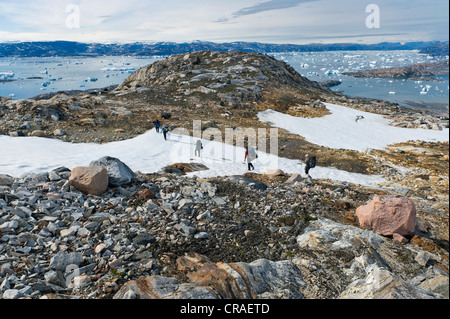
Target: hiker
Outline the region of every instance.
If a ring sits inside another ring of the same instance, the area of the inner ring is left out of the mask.
[[[363,116],[357,116],[356,119],[356,123],[357,123],[361,120],[365,119],[365,117]]]
[[[247,146],[245,146],[246,152],[244,161],[247,160],[248,164],[248,170],[250,171],[254,171],[255,169],[252,163],[252,162],[258,158],[258,157],[254,149]]]
[[[157,133],[161,132],[160,131],[161,126],[161,122],[158,120],[157,119],[154,123],[155,128]]]
[[[163,136],[164,134],[164,138],[167,142],[167,133],[170,131],[168,126],[164,125],[163,124],[162,130]]]
[[[310,177],[309,173],[311,169],[315,168],[317,164],[317,160],[316,156],[310,156],[309,154],[305,156],[305,161],[306,165],[305,170],[306,175]]]
[[[203,146],[201,140],[197,140],[197,142],[195,144],[195,156],[200,157],[201,157],[201,151],[203,148]]]

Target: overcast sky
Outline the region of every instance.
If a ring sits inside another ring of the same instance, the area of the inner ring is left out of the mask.
[[[449,0],[258,0],[108,0],[0,0],[0,42],[9,41],[32,41],[65,40],[85,42],[116,42],[159,41],[187,42],[198,40],[218,42],[251,41],[270,43],[291,43],[296,44],[319,43],[366,43],[424,41],[434,40],[449,41]],[[380,28],[368,28],[365,21],[371,13],[365,12],[369,4],[376,4],[380,10]]]

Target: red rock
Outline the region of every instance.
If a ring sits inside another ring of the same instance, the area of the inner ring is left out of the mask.
[[[391,236],[395,234],[404,236],[411,235],[415,230],[417,220],[416,213],[416,209],[414,204],[410,199],[400,196],[383,196],[374,198],[374,200],[368,204],[357,209],[356,214],[358,217],[361,227],[371,229],[377,233],[386,236]]]
[[[404,244],[408,243],[408,239],[407,239],[403,236],[398,234],[394,234],[393,237],[394,240],[400,243]]]
[[[78,167],[73,170],[69,178],[70,184],[79,190],[87,194],[94,195],[98,196],[104,193],[108,188],[108,174],[106,168],[95,166],[90,167]]]

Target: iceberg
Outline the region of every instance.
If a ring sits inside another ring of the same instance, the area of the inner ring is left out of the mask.
[[[15,74],[12,72],[8,72],[10,73],[0,73],[0,80],[9,80],[14,78]]]
[[[121,72],[130,71],[134,71],[132,72],[136,71],[136,68],[132,67],[128,68],[120,68],[114,67],[112,68],[104,68],[100,69],[103,71],[116,72],[118,71]]]

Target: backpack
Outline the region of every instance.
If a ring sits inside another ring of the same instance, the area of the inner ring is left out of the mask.
[[[249,148],[249,157],[252,161],[253,160],[258,158],[258,156],[256,152],[253,148]]]
[[[308,158],[307,165],[312,168],[315,168],[317,164],[317,160],[316,156],[311,156],[313,157]]]

